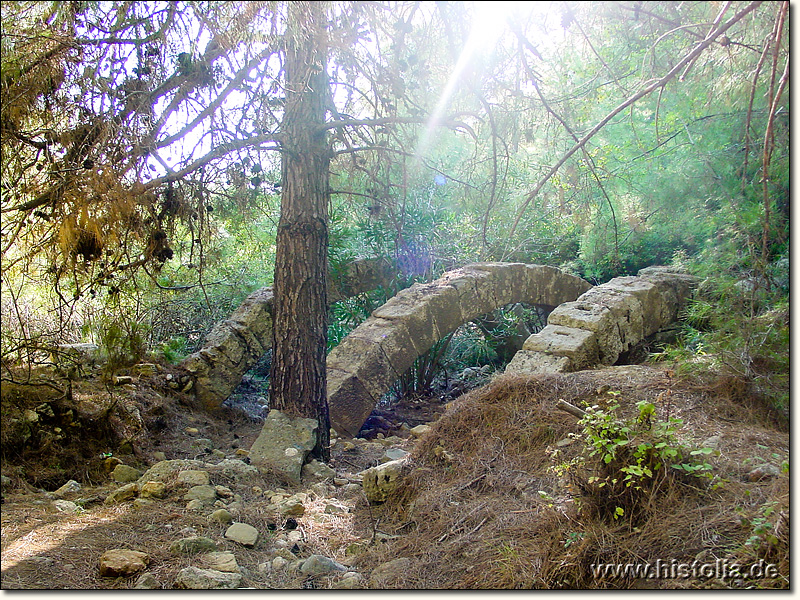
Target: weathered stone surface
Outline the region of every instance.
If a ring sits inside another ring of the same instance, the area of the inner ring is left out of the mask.
[[[183,538],[175,541],[170,544],[170,551],[175,554],[181,554],[188,555],[216,551],[217,547],[216,543],[208,537],[200,536],[193,536],[191,537]]]
[[[347,571],[347,567],[323,555],[313,554],[305,560],[299,570],[306,575],[325,575],[334,573]]]
[[[197,460],[191,460],[177,459],[175,460],[166,460],[160,461],[152,465],[139,479],[139,483],[143,484],[149,481],[158,481],[166,483],[179,472],[189,469],[199,469],[205,466],[205,463]]]
[[[398,488],[400,484],[406,459],[400,459],[381,464],[366,470],[361,473],[362,477],[362,487],[369,501],[378,503],[386,501]]]
[[[73,493],[77,492],[81,490],[81,486],[76,480],[70,480],[53,492],[54,496],[58,498],[62,498],[67,495]]]
[[[190,470],[185,470],[178,473],[177,480],[180,483],[192,486],[210,485],[210,477],[208,472],[203,470],[189,469]]]
[[[409,430],[412,436],[416,438],[421,437],[427,433],[431,430],[431,426],[426,424],[421,424],[414,427]]]
[[[595,334],[591,331],[558,325],[552,325],[548,324],[544,329],[528,338],[523,346],[523,350],[547,353],[569,358],[572,368],[576,370],[596,363],[598,359],[598,349]]]
[[[142,571],[146,568],[149,561],[149,557],[146,553],[133,550],[123,549],[113,549],[107,551],[100,557],[99,564],[100,575],[104,577],[127,577]]]
[[[114,469],[112,473],[112,478],[116,481],[122,483],[128,483],[137,481],[141,477],[141,473],[136,469],[127,465],[122,464],[118,464]]]
[[[143,573],[137,580],[133,588],[134,589],[161,589],[161,584],[153,574],[149,573]]]
[[[537,304],[555,307],[565,302],[571,301],[592,288],[591,284],[578,277],[567,275],[555,267],[540,265],[527,265],[527,300],[521,300],[533,304]]]
[[[197,500],[201,502],[205,505],[212,505],[217,497],[215,487],[210,485],[197,485],[190,488],[185,494],[183,498],[187,501]]]
[[[74,502],[66,500],[61,499],[57,499],[52,502],[56,509],[60,512],[72,513],[76,513],[81,510],[78,504]]]
[[[206,568],[222,572],[236,573],[240,573],[240,569],[236,560],[235,556],[232,552],[227,551],[223,552],[209,552],[201,557],[201,561]]]
[[[577,301],[562,303],[549,314],[547,327],[528,338],[520,351],[509,364],[505,371],[528,374],[573,371],[600,363],[608,365],[616,362],[621,354],[673,321],[695,284],[695,278],[662,267],[652,267],[640,271],[640,277],[620,277],[584,292]]]
[[[253,481],[260,476],[257,468],[238,459],[226,459],[219,462],[215,467],[224,478],[231,479],[237,483],[244,483]]]
[[[234,523],[225,531],[225,538],[248,547],[253,547],[257,542],[259,535],[258,530],[253,526],[243,523]]]
[[[166,494],[166,486],[163,482],[153,481],[149,481],[140,486],[140,497],[145,498],[158,498],[156,499],[164,498]]]
[[[569,358],[565,356],[557,356],[543,352],[524,350],[524,349],[517,352],[507,366],[505,372],[507,373],[530,374],[561,373],[572,372],[571,362]]]
[[[316,460],[313,460],[308,463],[304,464],[301,471],[303,479],[318,481],[323,480],[329,480],[334,478],[336,474],[335,470],[326,464]]]
[[[138,483],[130,483],[115,490],[106,497],[104,504],[109,505],[123,502],[131,500],[137,496],[139,489]]]
[[[408,456],[409,454],[407,451],[399,448],[388,448],[381,459],[381,462],[388,462],[402,459]]]
[[[220,508],[209,515],[209,520],[217,522],[223,524],[228,525],[232,523],[233,518],[230,512],[226,509]]]
[[[259,436],[251,448],[249,457],[252,465],[259,466],[267,466],[278,471],[294,482],[299,482],[301,478],[301,469],[309,453],[316,444],[317,421],[312,419],[290,417],[277,410],[272,409],[269,413]]]
[[[211,569],[202,569],[192,566],[180,570],[177,576],[174,587],[180,589],[236,589],[241,585],[242,576],[238,573],[224,572]]]

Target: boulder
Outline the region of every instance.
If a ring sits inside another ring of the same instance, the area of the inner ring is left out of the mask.
[[[62,498],[68,494],[77,492],[81,490],[81,485],[77,481],[73,480],[69,480],[54,492],[53,491],[54,496],[58,498]]]
[[[142,571],[146,568],[149,561],[149,557],[146,553],[133,550],[123,549],[113,549],[107,551],[101,556],[99,561],[100,575],[103,577],[127,577]]]
[[[177,459],[175,460],[162,460],[152,465],[142,476],[139,480],[139,483],[144,483],[148,481],[158,481],[167,483],[172,478],[179,472],[191,469],[200,469],[206,465],[202,461],[185,459]]]
[[[299,483],[301,479],[301,469],[308,455],[316,444],[318,422],[313,419],[294,417],[290,417],[275,409],[269,412],[261,432],[252,447],[249,456],[251,464],[257,467],[265,467],[278,472],[294,483]]]
[[[217,496],[215,487],[210,485],[197,485],[190,488],[185,494],[183,499],[188,501],[197,500],[206,505],[212,505],[215,501]]]
[[[233,522],[233,518],[230,512],[226,509],[220,508],[209,515],[208,519],[225,525],[229,525]]]

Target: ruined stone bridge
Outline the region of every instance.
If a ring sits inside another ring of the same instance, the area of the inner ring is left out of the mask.
[[[600,364],[613,364],[621,354],[646,337],[674,321],[693,284],[693,279],[660,266],[641,270],[638,277],[621,277],[597,287],[552,267],[519,263],[478,263],[451,271],[430,284],[416,284],[398,293],[344,339],[327,357],[328,396],[332,426],[341,434],[355,435],[383,394],[413,363],[415,359],[461,325],[508,304],[524,303],[554,307],[543,330],[529,338],[507,368],[512,371],[533,373],[574,371]],[[218,407],[231,393],[245,373],[272,344],[271,291],[267,288],[250,295],[229,319],[218,324],[208,336],[204,348],[187,358],[181,365],[193,375],[195,392],[206,408]],[[386,266],[364,261],[354,265],[335,290],[334,299],[375,288],[391,275]]]

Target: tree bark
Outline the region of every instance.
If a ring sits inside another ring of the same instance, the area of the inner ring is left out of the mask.
[[[329,461],[329,418],[326,389],[328,226],[330,148],[326,133],[320,127],[324,121],[328,82],[326,68],[327,43],[325,27],[326,20],[324,2],[290,2],[287,7],[289,20],[285,59],[286,99],[281,135],[282,163],[282,187],[281,212],[277,234],[274,282],[274,338],[270,393],[270,406],[293,415],[317,419],[319,425],[317,443],[311,454]]]

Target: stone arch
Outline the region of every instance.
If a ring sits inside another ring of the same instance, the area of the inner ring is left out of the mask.
[[[272,346],[272,310],[273,294],[271,286],[257,290],[248,296],[229,318],[220,322],[207,334],[202,348],[186,357],[178,366],[190,374],[193,392],[202,405],[209,410],[218,409],[240,383],[244,375]],[[359,259],[330,271],[329,275],[328,300],[330,304],[381,287],[388,287],[396,274],[396,269],[385,259]]]
[[[463,324],[503,306],[518,302],[554,306],[574,300],[593,287],[588,282],[552,267],[519,263],[478,263],[448,272],[441,278],[429,284],[416,284],[398,293],[344,339],[329,355],[327,361],[328,397],[332,428],[343,434],[356,435],[380,398],[413,363],[416,358],[426,352],[439,340]]]

